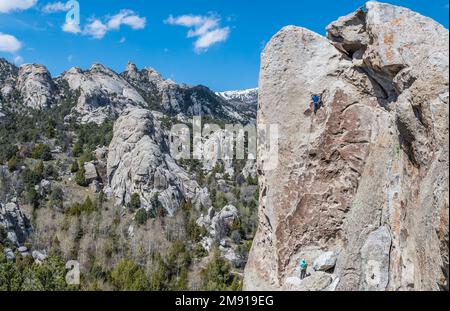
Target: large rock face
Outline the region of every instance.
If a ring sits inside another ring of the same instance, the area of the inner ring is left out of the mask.
[[[365,8],[342,18],[328,27],[328,39],[305,29],[289,26],[280,31],[269,43],[262,55],[260,83],[258,123],[279,125],[279,165],[275,171],[261,171],[260,187],[259,227],[245,272],[244,288],[250,290],[260,290],[292,288],[285,280],[291,280],[300,258],[306,258],[311,264],[318,252],[333,251],[337,256],[333,277],[336,290],[437,290],[442,279],[441,266],[448,264],[448,60],[449,31],[432,20],[404,8],[369,1]],[[310,104],[312,94],[322,94],[323,106],[315,115]],[[261,150],[258,158],[265,158]]]
[[[52,101],[56,88],[51,76],[47,68],[41,65],[31,64],[25,64],[20,67],[18,75],[16,88],[21,95],[24,105],[33,109],[42,109],[48,107],[52,104]]]
[[[83,71],[79,68],[73,68],[62,74],[61,79],[66,82],[71,90],[79,93],[78,101],[74,110],[80,117],[80,121],[84,123],[102,123],[109,118],[115,118],[126,108],[146,105],[144,98],[126,81],[120,76],[110,69],[100,64],[94,64],[89,70]]]
[[[183,200],[191,200],[198,205],[203,204],[206,208],[210,204],[207,189],[201,189],[196,181],[180,167],[176,163],[169,153],[166,138],[160,123],[150,111],[143,109],[128,109],[114,124],[114,135],[109,148],[107,167],[108,180],[114,194],[117,204],[127,204],[135,192],[140,195],[142,206],[148,209],[156,207],[155,204],[161,204],[169,215],[173,214]]]

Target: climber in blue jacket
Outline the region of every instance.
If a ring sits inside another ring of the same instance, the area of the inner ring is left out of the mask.
[[[314,113],[316,114],[317,112],[320,108],[322,104],[321,97],[318,95],[315,94],[311,96],[314,107]]]

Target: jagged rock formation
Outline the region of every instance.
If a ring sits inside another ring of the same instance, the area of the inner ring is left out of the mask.
[[[231,205],[227,205],[220,211],[216,213],[216,212],[212,206],[206,215],[202,215],[198,220],[197,218],[197,224],[207,229],[210,239],[206,238],[207,244],[205,248],[209,251],[213,239],[219,242],[227,235],[231,229],[234,223],[239,220],[238,212],[235,206]]]
[[[253,103],[244,109],[233,101],[229,101],[215,93],[205,86],[190,86],[183,84],[177,84],[169,79],[165,80],[158,72],[150,68],[138,69],[135,64],[130,62],[123,73],[119,74],[101,64],[94,64],[87,71],[76,67],[62,73],[60,77],[53,79],[45,66],[34,64],[23,64],[19,69],[5,60],[0,58],[0,103],[8,103],[16,110],[22,107],[26,107],[38,110],[61,104],[65,98],[74,97],[77,102],[70,114],[66,116],[67,121],[75,118],[76,122],[101,124],[107,120],[114,120],[125,110],[131,108],[143,108],[160,112],[169,117],[177,117],[206,116],[234,123],[247,123],[255,118],[256,105]]]
[[[142,94],[151,109],[157,110],[171,116],[176,116],[180,114],[187,116],[208,116],[225,120],[242,122],[251,119],[246,113],[214,93],[206,87],[202,86],[197,86],[193,87],[182,84],[177,84],[170,79],[166,80],[157,72],[153,69],[147,67],[139,71],[136,65],[130,62],[122,76]]]
[[[125,108],[140,106],[145,106],[145,100],[130,84],[112,70],[100,64],[94,64],[89,70],[84,71],[79,68],[73,68],[65,72],[61,75],[61,79],[68,83],[70,90],[79,92],[78,103],[73,111],[81,116],[80,121],[84,123],[94,122],[95,123],[102,123],[108,118],[112,119],[117,117]]]
[[[279,124],[279,164],[276,170],[261,171],[260,187],[259,227],[245,272],[244,288],[250,290],[284,289],[323,290],[332,280],[335,290],[436,290],[444,277],[440,268],[448,263],[448,117],[449,35],[446,29],[434,21],[404,8],[370,1],[365,8],[340,19],[328,27],[328,39],[306,29],[288,26],[275,35],[262,54],[260,81],[258,124]],[[293,286],[293,277],[301,257],[312,263],[323,251],[333,251],[337,256],[336,267],[327,281],[312,272],[311,278],[322,280],[319,287],[314,288],[315,280]],[[310,104],[312,94],[321,94],[324,106],[315,115]]]
[[[0,202],[0,228],[6,232],[6,237],[9,241],[11,243],[18,246],[22,244],[31,233],[32,229],[30,222],[28,219],[16,203],[10,202],[12,203],[2,204]]]
[[[16,106],[18,100],[26,107],[34,109],[42,109],[50,107],[54,102],[56,91],[56,86],[49,72],[44,66],[33,64],[25,64],[18,68],[12,64],[3,59],[0,59],[0,102],[6,103],[13,102],[12,105]]]
[[[54,92],[56,87],[49,72],[43,65],[25,64],[20,67],[18,74],[16,89],[19,91],[24,105],[34,109],[42,109],[50,106],[52,102]]]
[[[201,189],[196,181],[180,167],[175,163],[174,159],[170,156],[165,134],[160,123],[150,111],[143,109],[131,109],[125,111],[121,117],[114,124],[114,136],[109,147],[107,170],[109,184],[118,204],[124,204],[130,202],[132,194],[136,193],[140,195],[142,206],[148,209],[155,208],[157,204],[161,204],[168,214],[172,215],[183,200],[191,200],[197,205],[202,204],[207,208],[210,204],[207,189]]]

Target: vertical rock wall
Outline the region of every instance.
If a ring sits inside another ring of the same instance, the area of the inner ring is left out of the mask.
[[[333,251],[338,255],[335,269],[329,272],[336,290],[436,290],[443,277],[441,267],[448,262],[448,30],[431,20],[407,9],[370,1],[365,7],[329,25],[327,39],[306,29],[288,26],[275,35],[264,51],[261,64],[258,120],[259,124],[279,124],[279,167],[272,171],[261,171],[260,187],[259,227],[245,272],[244,288],[254,290],[287,289],[286,280],[295,275],[300,257],[311,262],[323,252]],[[312,94],[322,95],[323,106],[315,115],[310,103]]]

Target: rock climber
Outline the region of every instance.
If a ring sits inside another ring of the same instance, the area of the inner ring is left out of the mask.
[[[311,96],[313,105],[314,105],[314,114],[316,114],[319,109],[320,109],[322,105],[322,101],[320,96],[316,94],[315,94]]]
[[[365,5],[360,8],[360,9],[362,12],[367,14],[368,12],[367,6]]]
[[[302,259],[300,262],[300,272],[301,270],[300,279],[302,280],[306,278],[307,274],[307,269],[308,265],[305,259]]]

